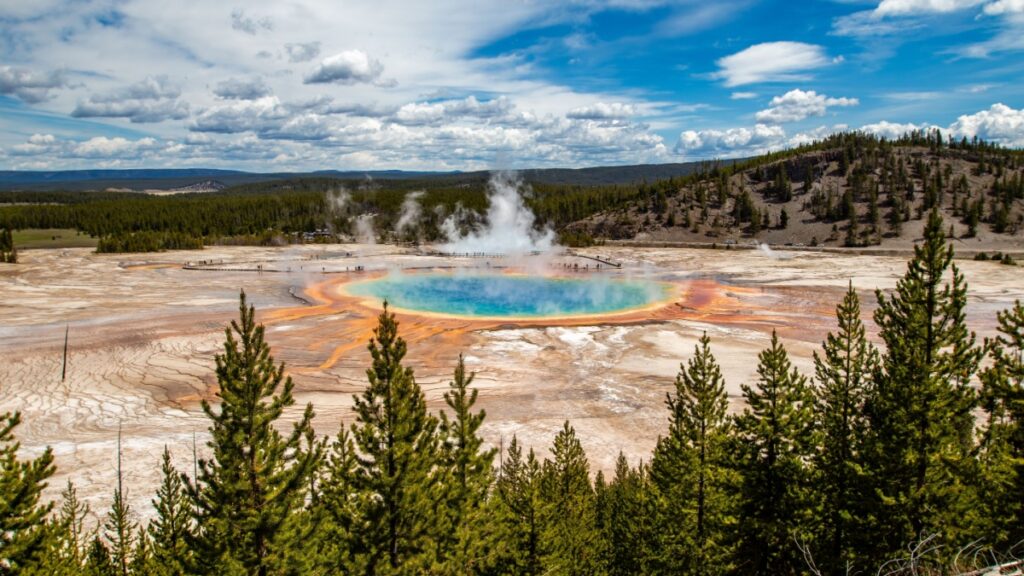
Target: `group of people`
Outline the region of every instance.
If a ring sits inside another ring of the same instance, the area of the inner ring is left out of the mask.
[[[562,263],[561,266],[564,269],[570,270],[576,272],[581,271],[589,271],[591,267],[589,264],[585,264],[581,267],[578,263]],[[602,269],[602,263],[597,263],[594,268],[596,270]]]

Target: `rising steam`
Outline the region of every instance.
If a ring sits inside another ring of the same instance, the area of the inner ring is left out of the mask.
[[[355,221],[357,242],[371,245],[376,244],[376,233],[374,228],[373,219],[376,214],[366,213],[357,217]]]
[[[757,248],[759,252],[763,255],[775,260],[788,260],[793,256],[790,254],[786,254],[777,252],[772,249],[768,244],[764,243],[758,243]]]
[[[347,189],[343,187],[339,187],[326,193],[326,200],[328,208],[333,215],[341,215],[345,213],[345,209],[351,200],[351,196]]]
[[[425,191],[413,191],[406,195],[401,206],[399,217],[395,226],[395,232],[400,235],[408,231],[414,231],[420,219],[422,213],[422,209],[418,199],[424,195]]]
[[[535,229],[535,215],[525,204],[522,191],[530,191],[513,172],[498,172],[491,175],[487,192],[489,205],[486,217],[486,225],[464,235],[459,232],[459,213],[450,216],[442,223],[442,230],[449,242],[440,247],[442,251],[453,253],[479,253],[517,255],[551,251],[555,244],[555,234],[549,227],[539,231]]]

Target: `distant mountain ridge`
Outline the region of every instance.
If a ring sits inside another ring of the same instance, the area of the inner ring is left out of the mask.
[[[170,190],[184,188],[206,181],[215,180],[227,186],[306,177],[322,177],[346,179],[365,179],[396,180],[450,178],[486,178],[489,172],[376,170],[366,171],[325,170],[309,172],[284,172],[256,173],[243,171],[199,168],[180,169],[108,169],[55,171],[0,171],[0,190],[34,190],[57,189],[81,190],[115,188]],[[708,162],[589,167],[576,169],[564,168],[526,169],[518,171],[525,180],[538,183],[591,185],[632,183],[659,180],[691,174]]]

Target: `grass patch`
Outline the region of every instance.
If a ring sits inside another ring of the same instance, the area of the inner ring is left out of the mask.
[[[73,229],[26,229],[12,231],[13,241],[17,249],[55,248],[96,247],[99,240],[84,233],[80,233]]]

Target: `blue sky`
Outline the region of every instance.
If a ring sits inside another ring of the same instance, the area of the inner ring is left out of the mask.
[[[41,0],[0,3],[0,165],[12,169],[209,166],[263,171],[394,168],[435,170],[646,163],[746,156],[799,144],[840,130],[859,129],[892,137],[910,129],[936,127],[960,136],[989,138],[1008,146],[1024,147],[1024,0],[754,1],[574,0],[570,2],[440,0],[422,3],[252,0],[244,3],[147,0]]]

